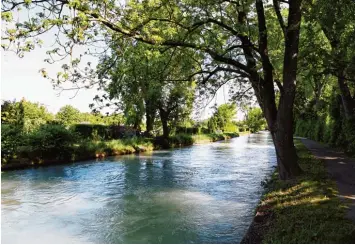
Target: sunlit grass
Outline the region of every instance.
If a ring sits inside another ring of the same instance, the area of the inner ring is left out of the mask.
[[[234,137],[238,137],[240,135],[237,133],[222,133],[218,134],[216,133],[213,133],[209,134],[203,134],[193,135],[192,137],[194,141],[194,143],[199,143],[212,142],[220,140],[224,140],[229,139]]]
[[[295,180],[285,182],[278,180],[277,173],[274,173],[271,180],[268,185],[268,192],[264,196],[260,206],[268,206],[275,215],[272,224],[263,239],[263,243],[351,243],[355,242],[355,225],[350,221],[345,218],[346,206],[337,196],[336,184],[329,178],[323,161],[314,158],[301,142],[297,141],[296,145],[298,152],[299,162],[305,173],[300,177]]]
[[[131,138],[129,139],[123,139],[104,141],[85,141],[77,145],[77,147],[75,150],[75,155],[80,157],[81,156],[93,156],[100,157],[98,156],[116,155],[120,155],[143,151],[153,151],[153,144],[148,140],[140,138]]]

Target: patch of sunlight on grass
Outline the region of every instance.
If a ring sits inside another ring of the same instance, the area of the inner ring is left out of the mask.
[[[272,222],[270,228],[264,238],[263,243],[355,243],[355,225],[349,220],[345,218],[345,213],[347,208],[345,204],[341,202],[337,196],[336,184],[329,178],[323,161],[314,158],[301,142],[298,139],[295,143],[298,153],[300,166],[304,170],[304,174],[295,180],[287,181],[280,181],[276,173],[274,173],[268,185],[268,190],[261,202],[260,206],[268,205],[275,214],[275,218]]]

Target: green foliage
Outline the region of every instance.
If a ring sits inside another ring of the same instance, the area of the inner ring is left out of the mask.
[[[194,140],[191,134],[175,134],[177,135],[169,136],[169,141],[170,147],[176,147],[192,145],[194,142]]]
[[[75,124],[77,125],[73,125],[73,130],[80,135],[80,137],[87,139],[99,140],[104,139],[108,139],[112,138],[112,133],[109,126],[104,125],[86,124]]]
[[[207,125],[210,132],[212,133],[218,131],[216,130],[220,130],[224,132],[237,132],[238,129],[232,121],[234,117],[236,114],[236,104],[232,103],[230,104],[223,104],[218,107],[215,108],[215,111],[212,116],[208,121]]]
[[[248,113],[245,122],[249,129],[252,133],[257,132],[261,130],[265,129],[266,125],[266,121],[265,120],[261,109],[259,108],[252,108],[248,110]]]
[[[1,124],[1,159],[2,163],[7,163],[7,162],[17,158],[18,156],[18,148],[23,144],[24,136],[22,132],[22,128],[18,126],[14,125],[5,124]]]
[[[74,144],[78,139],[76,134],[70,130],[61,125],[43,125],[33,132],[28,135],[26,147],[22,150],[21,154],[26,157],[30,159],[70,159],[72,152],[72,148]]]
[[[337,93],[335,81],[334,83],[325,84],[323,93],[321,99],[326,102],[326,106],[316,109],[312,103],[306,103],[302,106],[300,106],[301,110],[295,114],[295,135],[305,137],[328,144],[333,147],[339,148],[350,154],[355,154],[354,141],[355,134],[354,129],[354,119],[347,119],[345,115],[341,97]],[[298,88],[302,91],[302,87]]]
[[[13,101],[4,101],[1,106],[2,112],[1,117],[2,123],[14,125],[21,125],[23,132],[30,132],[38,128],[38,127],[51,121],[55,118],[53,115],[47,111],[46,107],[37,103],[30,102],[23,99],[19,102]]]
[[[182,133],[189,134],[198,134],[199,132],[199,128],[197,127],[182,127],[178,126],[177,128],[176,126],[175,133],[178,134]]]
[[[67,106],[62,107],[56,115],[56,119],[62,124],[66,126],[72,125],[78,123],[82,121],[82,119],[81,114],[79,110],[70,105],[65,105]]]

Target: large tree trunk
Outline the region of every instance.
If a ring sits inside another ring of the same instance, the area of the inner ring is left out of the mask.
[[[294,145],[293,138],[293,111],[296,85],[297,67],[297,63],[299,44],[299,37],[301,21],[301,4],[302,0],[289,0],[289,6],[288,25],[286,29],[285,38],[284,66],[283,69],[283,83],[277,116],[276,127],[276,131],[273,136],[278,160],[279,175],[281,179],[288,179],[300,175],[302,171],[297,162],[298,159]]]
[[[341,94],[342,102],[346,118],[349,119],[355,117],[355,102],[351,95],[349,88],[344,77],[344,70],[342,69],[340,69],[338,73],[338,84]]]
[[[279,24],[284,26],[285,40],[284,68],[283,71],[283,85],[277,81],[281,93],[278,110],[276,109],[274,83],[273,78],[273,68],[270,62],[268,54],[267,33],[266,25],[262,0],[256,0],[256,6],[258,18],[259,36],[259,52],[261,55],[263,67],[263,78],[261,78],[255,68],[255,59],[253,58],[250,50],[244,49],[248,67],[254,71],[251,75],[252,84],[259,104],[262,109],[272,136],[277,156],[278,171],[280,178],[284,180],[293,178],[303,173],[297,162],[297,156],[293,141],[293,111],[297,70],[297,61],[301,15],[301,0],[289,0],[289,13],[287,27],[282,23]],[[247,45],[247,43],[242,44]]]
[[[294,144],[293,137],[293,103],[290,102],[294,99],[294,95],[285,95],[281,95],[277,118],[274,127],[276,129],[272,134],[274,144],[277,157],[278,165],[278,169],[279,175],[282,180],[290,179],[299,175],[303,172],[302,171],[297,162],[298,158]]]

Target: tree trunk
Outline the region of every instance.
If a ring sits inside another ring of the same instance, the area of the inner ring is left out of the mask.
[[[338,73],[338,84],[340,89],[342,101],[343,106],[346,118],[349,119],[350,119],[355,116],[355,102],[351,95],[349,88],[344,78],[344,70],[342,69],[340,69]]]
[[[301,16],[301,0],[289,0],[289,12],[287,26],[285,29],[285,44],[283,76],[283,85],[278,84],[281,93],[278,110],[276,109],[274,85],[272,67],[268,55],[267,32],[264,13],[263,4],[262,0],[257,0],[256,5],[259,29],[259,47],[263,65],[263,78],[260,77],[255,69],[255,61],[252,57],[250,50],[244,50],[247,57],[247,66],[254,70],[251,76],[252,83],[257,99],[267,121],[268,127],[271,132],[277,156],[278,171],[280,179],[284,180],[293,178],[303,173],[297,162],[298,157],[293,142],[293,110],[296,84],[297,66],[297,62]]]
[[[276,129],[272,134],[274,144],[277,157],[279,177],[283,180],[290,179],[299,175],[303,172],[302,171],[297,162],[298,158],[294,144],[293,137],[293,103],[290,102],[294,99],[294,92],[293,94],[293,98],[291,94],[281,95],[277,118],[274,127]]]
[[[169,136],[170,130],[169,131],[168,122],[168,113],[164,110],[160,108],[159,107],[160,116],[163,128],[163,136],[166,140]]]
[[[153,129],[153,127],[155,119],[155,111],[150,102],[148,100],[146,103],[146,130],[145,134],[148,136],[150,136]]]

